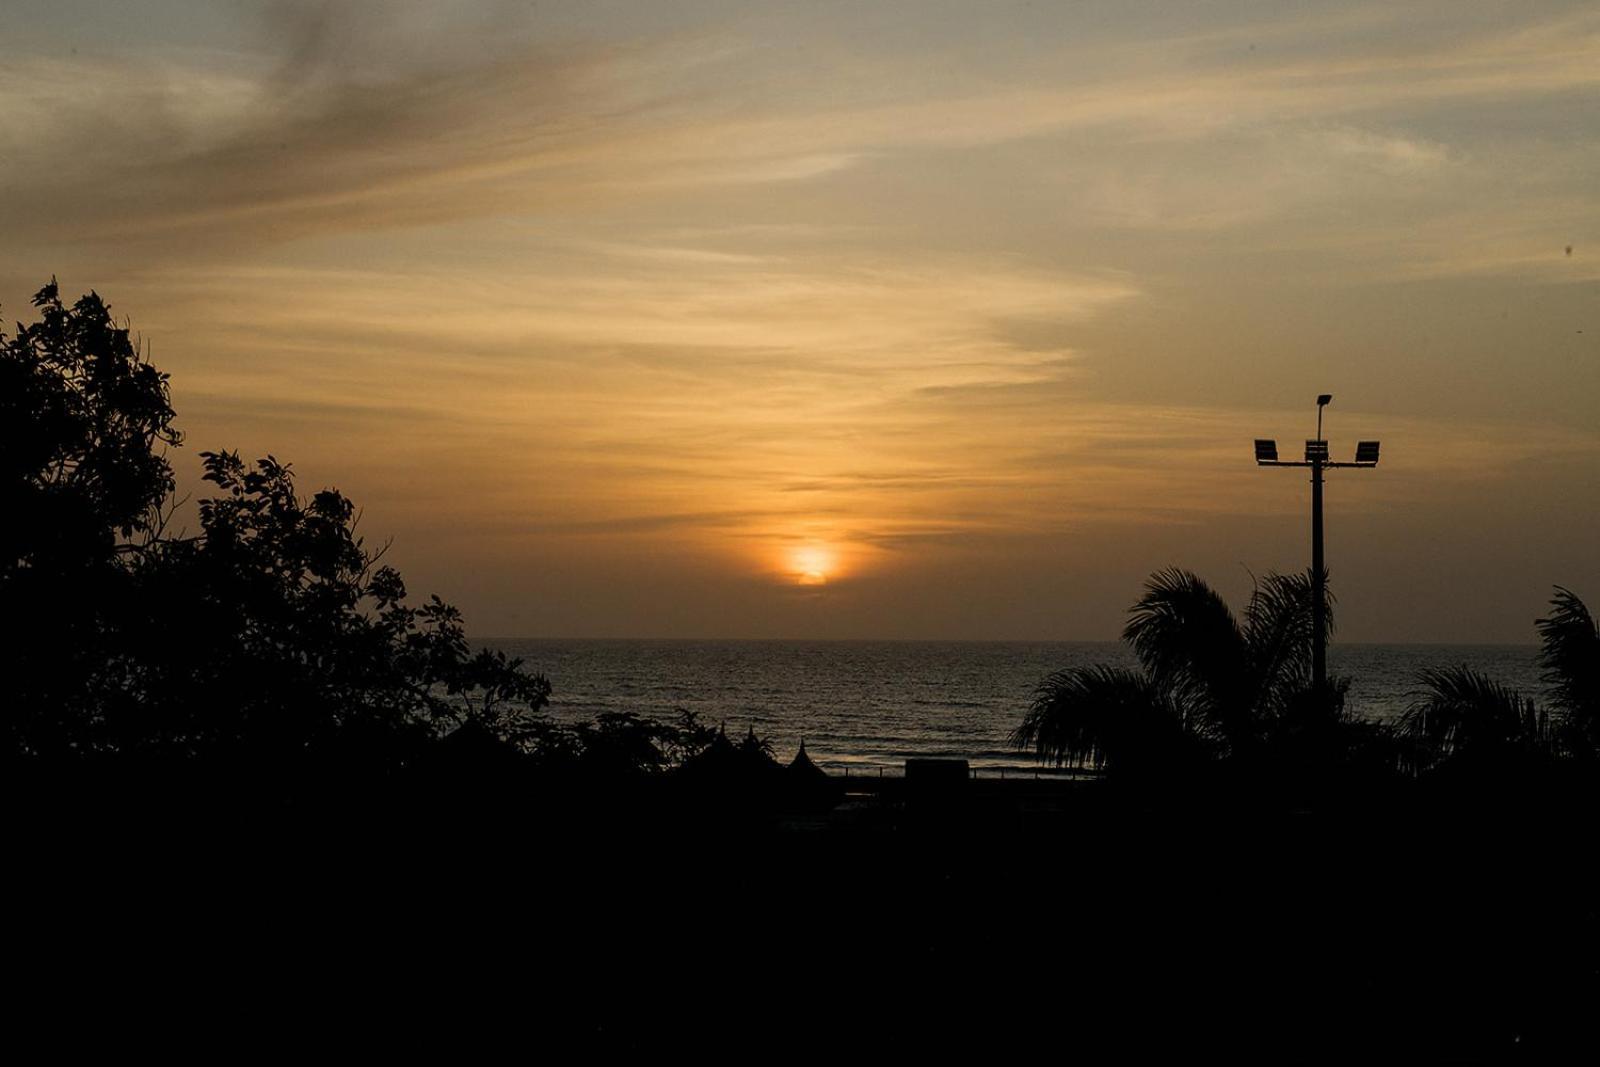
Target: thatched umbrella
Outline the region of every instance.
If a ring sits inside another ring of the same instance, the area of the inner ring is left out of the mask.
[[[843,793],[842,787],[811,760],[805,749],[803,737],[797,753],[784,772],[784,782],[785,806],[794,811],[818,812],[830,810],[839,802]]]

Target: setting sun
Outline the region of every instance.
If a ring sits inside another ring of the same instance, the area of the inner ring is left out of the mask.
[[[795,576],[797,584],[805,586],[818,586],[825,585],[830,577],[836,570],[836,554],[828,548],[812,545],[798,548],[791,552],[790,561],[790,570]]]

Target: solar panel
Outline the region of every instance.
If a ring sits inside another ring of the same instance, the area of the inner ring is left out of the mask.
[[[1379,459],[1380,441],[1362,441],[1357,444],[1356,457],[1356,462],[1376,464]]]
[[[1255,457],[1257,462],[1276,462],[1278,458],[1277,447],[1274,439],[1255,439]]]

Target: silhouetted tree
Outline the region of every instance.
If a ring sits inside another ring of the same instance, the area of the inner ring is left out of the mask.
[[[4,727],[4,758],[35,765],[113,757],[122,768],[145,762],[220,769],[237,780],[252,770],[283,780],[328,771],[335,777],[359,766],[393,770],[441,734],[468,724],[516,750],[539,730],[550,684],[503,654],[470,649],[458,611],[435,597],[419,607],[408,606],[403,581],[355,534],[356,508],[335,489],[300,498],[290,468],[270,456],[248,466],[234,452],[204,452],[205,477],[220,493],[199,503],[201,531],[189,539],[166,536],[162,519],[174,478],[160,447],[178,443],[164,375],[156,371],[94,293],[65,308],[53,282],[34,298],[43,318],[0,347],[0,398],[5,445],[0,493],[14,509],[0,560],[0,589],[13,619],[27,622],[0,653],[10,695]]]
[[[586,774],[607,778],[615,778],[658,773],[669,765],[674,732],[669,725],[629,712],[602,712],[592,721],[572,726],[579,766]]]
[[[678,709],[678,715],[665,735],[665,745],[664,754],[670,767],[679,767],[705,750],[717,736],[718,730],[708,724],[701,722],[697,713],[684,709]]]
[[[1541,636],[1540,662],[1550,701],[1560,717],[1563,740],[1569,751],[1586,759],[1600,758],[1600,628],[1584,603],[1570,590],[1558,586],[1552,599],[1550,615],[1535,622]]]
[[[1224,758],[1243,760],[1261,755],[1292,721],[1315,713],[1332,722],[1343,722],[1342,683],[1321,694],[1310,693],[1312,605],[1310,575],[1269,575],[1256,583],[1243,615],[1237,619],[1217,592],[1194,574],[1172,568],[1152,576],[1123,633],[1141,663],[1141,672],[1101,665],[1067,669],[1050,676],[1039,688],[1035,701],[1011,738],[1013,744],[1057,765],[1099,768],[1120,774],[1173,774]]]
[[[1419,772],[1446,767],[1455,772],[1474,775],[1512,773],[1547,766],[1557,755],[1557,733],[1547,712],[1519,692],[1503,686],[1479,672],[1464,666],[1421,671],[1419,678],[1427,692],[1412,703],[1400,723],[1400,735],[1411,743],[1412,770]]]
[[[160,507],[174,488],[173,474],[162,447],[181,442],[170,403],[167,377],[148,362],[129,330],[112,320],[109,307],[93,291],[69,307],[61,302],[54,278],[32,298],[41,320],[29,326],[19,323],[15,338],[0,332],[0,505],[9,520],[0,526],[0,577],[31,568],[99,563],[116,548],[116,540],[148,534],[160,526]]]
[[[165,376],[148,363],[129,331],[112,320],[108,306],[94,292],[64,306],[54,279],[32,298],[40,321],[18,325],[14,338],[0,333],[0,540],[0,603],[4,604],[10,632],[0,646],[0,674],[8,691],[0,726],[0,758],[62,758],[85,749],[88,714],[104,681],[101,668],[118,652],[110,633],[131,598],[128,557],[160,532],[163,504],[174,487],[164,448],[179,442]]]
[[[706,750],[718,733],[716,729],[701,723],[696,713],[680,709],[676,720],[663,721],[625,711],[603,712],[587,722],[557,722],[541,716],[520,715],[513,729],[503,733],[542,775],[560,777],[582,776],[586,780],[613,784],[624,779],[635,780],[674,772]]]
[[[200,503],[201,536],[158,541],[133,567],[145,618],[128,620],[138,670],[118,679],[118,700],[105,714],[99,738],[110,750],[126,753],[153,745],[168,757],[219,757],[291,765],[301,761],[395,759],[436,734],[471,723],[514,745],[528,717],[548,703],[549,683],[500,653],[470,649],[458,610],[433,597],[418,608],[407,605],[405,583],[355,533],[355,508],[340,492],[325,489],[304,500],[296,492],[291,468],[269,456],[248,467],[234,452],[204,453],[205,479],[223,492]]]
[[[1559,759],[1594,760],[1600,737],[1600,632],[1583,602],[1569,590],[1557,586],[1549,616],[1536,621],[1542,643],[1540,658],[1549,700],[1548,708],[1466,666],[1426,670],[1418,677],[1425,689],[1403,716],[1399,732],[1412,746],[1413,770],[1481,780],[1492,777],[1521,779],[1550,770]]]

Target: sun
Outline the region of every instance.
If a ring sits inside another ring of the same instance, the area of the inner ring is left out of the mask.
[[[797,584],[804,586],[821,586],[827,584],[828,578],[836,570],[836,554],[822,546],[809,545],[793,549],[790,554],[789,569],[795,576]]]

